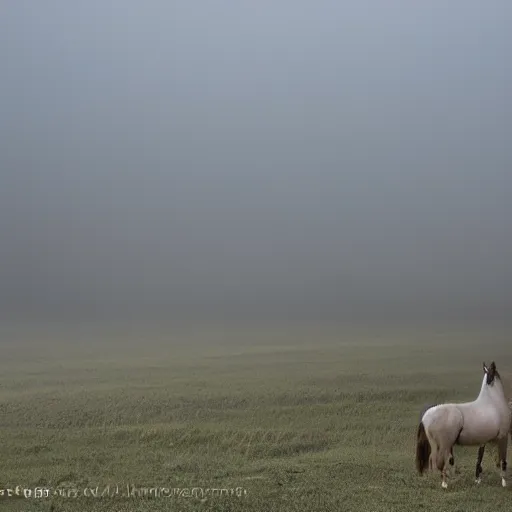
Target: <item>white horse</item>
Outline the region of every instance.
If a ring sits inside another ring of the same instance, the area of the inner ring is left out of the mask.
[[[490,443],[497,443],[499,458],[501,465],[501,475],[502,487],[506,486],[507,451],[508,437],[511,426],[512,413],[506,398],[500,376],[493,361],[489,368],[483,363],[484,376],[478,397],[472,402],[462,403],[442,404],[429,408],[424,414],[419,425],[417,434],[416,463],[419,473],[423,474],[431,460],[441,472],[443,489],[448,487],[446,480],[447,464],[451,457],[453,445],[480,446],[476,471],[476,483],[480,481],[481,465],[485,444]]]

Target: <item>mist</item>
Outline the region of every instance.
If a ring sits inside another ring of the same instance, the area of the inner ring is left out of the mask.
[[[42,319],[157,319],[287,321],[374,322],[508,323],[512,297],[512,143],[512,67],[510,63],[512,5],[506,1],[402,2],[156,2],[22,2],[5,0],[0,9],[0,303],[1,318]]]

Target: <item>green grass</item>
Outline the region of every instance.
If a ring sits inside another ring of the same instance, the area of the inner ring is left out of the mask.
[[[53,338],[47,333],[25,332],[23,336],[4,332],[0,368],[0,487],[79,489],[79,498],[55,496],[46,499],[0,498],[0,509],[32,512],[45,510],[64,511],[324,511],[496,510],[510,507],[512,488],[502,489],[493,451],[490,447],[485,455],[483,481],[479,487],[473,483],[477,448],[454,448],[458,473],[451,478],[448,491],[441,489],[439,474],[418,477],[414,464],[415,436],[421,407],[429,403],[476,398],[482,378],[481,362],[494,359],[506,383],[512,376],[512,354],[507,333],[415,330],[348,330],[326,329],[255,330],[112,333],[60,333]],[[181,489],[173,496],[124,497],[128,483],[139,488]],[[94,488],[120,490],[116,497],[83,497],[84,489]],[[211,489],[206,496],[186,497],[192,488]],[[239,489],[232,495],[220,495],[220,489]]]

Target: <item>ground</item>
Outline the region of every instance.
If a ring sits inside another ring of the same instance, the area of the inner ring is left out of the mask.
[[[505,382],[512,381],[512,357],[509,334],[502,330],[407,329],[353,329],[326,326],[313,328],[160,330],[92,331],[4,331],[0,367],[0,489],[45,487],[71,496],[52,495],[44,499],[0,497],[0,506],[7,511],[264,511],[350,511],[507,510],[512,502],[512,473],[508,488],[502,489],[493,449],[484,456],[482,484],[473,484],[477,448],[454,448],[458,472],[449,482],[449,490],[442,490],[439,474],[418,477],[414,463],[416,431],[421,409],[426,404],[447,401],[470,401],[477,396],[482,380],[482,361],[494,359]]]

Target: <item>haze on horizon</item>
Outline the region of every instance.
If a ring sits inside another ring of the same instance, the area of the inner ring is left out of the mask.
[[[512,304],[512,129],[511,2],[404,2],[202,2],[22,2],[10,0],[0,6],[0,310],[3,318],[192,318],[315,319],[337,321],[410,321],[507,322]]]

